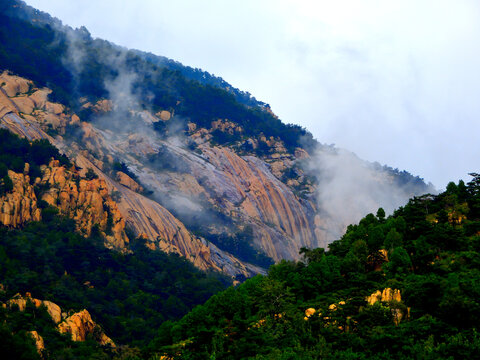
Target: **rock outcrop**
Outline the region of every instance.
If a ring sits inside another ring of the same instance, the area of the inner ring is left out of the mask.
[[[76,222],[77,230],[86,235],[90,235],[93,227],[98,225],[100,230],[104,232],[107,247],[124,249],[129,240],[125,232],[125,222],[116,204],[111,198],[105,181],[101,179],[95,179],[89,180],[80,178],[79,174],[74,171],[67,170],[54,159],[49,165],[42,167],[43,179],[37,179],[37,183],[45,185],[49,188],[40,198],[60,210],[60,214],[73,218]],[[13,190],[0,197],[0,224],[11,227],[17,227],[31,221],[41,221],[41,211],[38,206],[38,200],[28,174],[28,164],[26,164],[24,174],[19,174],[9,170],[8,174],[13,184]]]
[[[143,191],[143,187],[140,185],[128,175],[121,171],[117,171],[116,176],[116,180],[122,185],[128,188],[133,191],[141,193]]]
[[[104,346],[108,346],[115,347],[115,343],[110,339],[92,319],[90,313],[86,310],[82,310],[82,311],[75,313],[68,317],[62,322],[58,326],[59,331],[62,333],[67,333],[71,335],[73,341],[85,341],[88,336],[92,336],[98,343]]]
[[[43,177],[40,183],[48,185],[49,189],[42,195],[42,199],[49,204],[58,208],[61,214],[69,217],[75,220],[79,231],[87,236],[91,234],[93,227],[98,225],[100,230],[104,233],[106,240],[105,244],[109,247],[120,249],[124,249],[129,240],[125,233],[125,222],[122,215],[119,210],[116,203],[111,197],[105,180],[98,178],[89,180],[81,178],[77,172],[68,170],[64,166],[60,166],[58,161],[52,160],[49,165],[43,168]]]
[[[76,219],[79,230],[88,235],[94,225],[98,224],[109,240],[105,243],[111,247],[122,248],[127,242],[123,229],[126,224],[139,236],[149,238],[149,248],[178,253],[186,257],[201,269],[212,268],[234,274],[251,275],[262,270],[244,263],[202,239],[192,235],[181,221],[170,213],[179,205],[209,217],[206,204],[233,221],[235,228],[230,229],[225,225],[211,223],[212,232],[239,231],[249,225],[253,230],[253,246],[276,260],[297,258],[301,246],[314,247],[322,245],[315,219],[315,202],[296,197],[290,187],[278,180],[295,159],[287,156],[282,143],[272,138],[262,140],[275,151],[268,163],[254,156],[240,156],[231,149],[224,147],[213,147],[208,144],[209,132],[217,130],[231,134],[242,134],[242,128],[227,120],[214,121],[210,130],[188,127],[193,131],[191,139],[199,144],[195,153],[177,140],[162,139],[151,132],[140,135],[97,128],[98,124],[82,122],[75,114],[69,114],[64,106],[48,102],[48,89],[35,89],[31,83],[24,83],[5,74],[5,83],[14,82],[8,88],[17,89],[13,97],[13,90],[2,92],[3,115],[0,119],[0,125],[31,140],[45,137],[75,161],[81,169],[93,168],[99,176],[99,180],[79,181],[68,175],[68,171],[54,164],[47,166],[41,182],[52,187],[41,199],[59,208],[61,213]],[[142,184],[155,191],[153,200],[139,195],[143,187],[125,174],[118,174],[115,180],[105,174],[113,159],[120,159],[133,169]],[[174,155],[169,165],[174,167],[175,171],[160,171],[149,164],[149,156],[155,156],[162,146]],[[108,101],[100,101],[93,105],[84,101],[84,107],[96,112],[115,111],[115,105]],[[67,143],[60,135],[64,135],[67,124],[77,126],[76,136]],[[143,112],[138,121],[144,121],[143,126],[152,126],[154,116]],[[106,196],[113,192],[120,195],[117,208]],[[173,114],[165,111],[155,114],[164,121]],[[113,225],[110,233],[106,223]]]
[[[35,344],[37,351],[41,356],[42,354],[42,352],[45,348],[44,341],[37,331],[29,331],[28,334],[32,337],[35,342]]]
[[[410,314],[410,308],[406,307],[402,304],[401,292],[397,289],[386,288],[382,291],[378,290],[370,295],[366,297],[366,301],[370,306],[374,305],[379,302],[386,303],[389,308],[390,308],[395,325],[399,325],[403,318],[407,317],[408,318]]]
[[[240,156],[227,147],[212,147],[207,144],[200,144],[201,156],[194,154],[172,143],[156,142],[160,145],[155,146],[155,141],[145,139],[134,142],[122,142],[117,145],[127,153],[132,153],[138,157],[153,156],[144,150],[154,152],[162,144],[162,154],[181,171],[158,171],[154,168],[144,168],[137,175],[142,182],[155,191],[159,197],[173,199],[165,205],[177,209],[183,205],[187,211],[208,213],[203,198],[217,210],[240,224],[250,225],[254,231],[253,241],[256,247],[277,261],[281,259],[296,259],[300,248],[304,246],[312,248],[323,245],[315,221],[315,205],[313,201],[299,199],[288,186],[281,182],[271,171],[266,163],[254,156]]]
[[[373,305],[377,302],[391,302],[393,301],[400,302],[402,301],[401,296],[401,292],[397,289],[386,288],[382,291],[378,290],[366,298],[366,300],[369,305]]]
[[[85,309],[79,312],[73,314],[67,317],[62,320],[62,309],[56,304],[47,300],[41,300],[34,298],[27,292],[24,297],[18,293],[4,304],[4,308],[10,308],[18,307],[18,311],[25,311],[26,307],[29,302],[36,307],[45,306],[48,313],[57,327],[60,333],[67,333],[71,335],[73,341],[85,341],[88,336],[92,336],[100,345],[115,347],[115,343],[104,333],[100,326],[93,321],[89,312]],[[37,331],[31,331],[29,332],[34,339],[39,352],[44,349],[43,338],[39,335]]]
[[[22,225],[27,222],[34,221],[39,221],[41,218],[41,211],[37,206],[37,199],[33,187],[30,183],[30,177],[26,174],[19,174],[9,170],[8,174],[13,184],[13,190],[0,198],[0,224],[11,227],[16,227]]]
[[[24,311],[28,302],[30,302],[37,307],[44,306],[54,322],[57,324],[61,321],[62,317],[61,316],[61,308],[56,304],[50,301],[46,300],[41,300],[32,298],[31,294],[27,292],[24,298],[19,294],[17,294],[9,300],[7,301],[6,306],[10,308],[15,305],[20,311]]]

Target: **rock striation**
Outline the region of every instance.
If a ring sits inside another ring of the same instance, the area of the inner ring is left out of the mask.
[[[184,224],[167,209],[171,204],[158,200],[166,194],[175,202],[194,206],[199,198],[208,203],[226,216],[231,217],[239,230],[248,225],[253,228],[254,246],[276,260],[298,257],[298,249],[302,246],[315,247],[318,242],[313,215],[315,211],[313,202],[305,204],[294,195],[290,188],[277,179],[284,167],[278,164],[286,159],[275,158],[274,175],[270,165],[253,156],[240,157],[232,149],[210,146],[207,141],[200,146],[201,156],[190,151],[178,142],[163,141],[150,132],[146,135],[114,133],[106,129],[97,128],[96,124],[83,122],[74,114],[69,114],[65,107],[48,101],[49,89],[36,89],[31,82],[3,73],[4,81],[1,102],[4,106],[0,125],[31,140],[46,138],[75,161],[84,174],[87,168],[93,168],[99,177],[98,181],[79,179],[69,170],[52,163],[45,167],[41,183],[51,187],[40,199],[59,208],[60,212],[75,219],[79,231],[87,235],[97,223],[108,238],[108,247],[124,248],[128,241],[124,233],[124,227],[129,226],[135,234],[149,239],[148,247],[185,256],[201,269],[212,268],[230,273],[248,276],[263,270],[244,263],[210,243],[191,234]],[[146,168],[148,156],[155,155],[162,145],[175,154],[174,158],[184,162],[189,171],[160,172],[151,167]],[[145,170],[135,172],[142,183],[155,190],[155,200],[140,195],[144,187],[123,173],[116,173],[113,179],[105,174],[114,159],[121,159],[131,166]],[[217,120],[211,129],[235,134],[244,131],[229,120]],[[84,107],[100,113],[115,111],[115,105],[108,101],[100,101],[93,105],[85,102]],[[66,141],[62,136],[67,125],[76,126],[78,137]],[[150,127],[155,116],[144,112],[142,118]],[[113,192],[120,195],[116,206],[107,195]],[[172,113],[159,112],[157,121],[166,120]],[[274,148],[285,150],[272,139],[263,139]],[[202,143],[205,129],[191,128],[202,134],[197,140]],[[208,213],[204,207],[198,206],[195,211]],[[112,229],[107,229],[107,224],[113,224]],[[212,231],[220,230],[213,226]]]

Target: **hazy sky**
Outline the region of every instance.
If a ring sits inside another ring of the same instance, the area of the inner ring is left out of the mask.
[[[94,37],[100,37],[122,45],[162,55],[220,76],[233,85],[268,103],[284,122],[300,124],[310,130],[320,142],[339,146],[355,152],[362,158],[406,170],[443,189],[449,180],[469,179],[468,172],[480,172],[480,2],[476,0],[403,0],[399,1],[377,0],[314,0],[244,0],[240,1],[220,0],[187,1],[141,0],[27,0],[28,4],[47,12],[73,27],[86,26]]]

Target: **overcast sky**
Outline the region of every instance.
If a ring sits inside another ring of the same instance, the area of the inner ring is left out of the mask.
[[[431,182],[438,188],[444,188],[449,181],[469,180],[468,172],[480,172],[480,2],[476,0],[402,0],[398,1],[376,0],[295,0],[206,0],[200,1],[174,0],[27,0],[28,4],[47,12],[73,27],[86,26],[93,36],[103,38],[121,45],[162,55],[220,76],[233,85],[270,104],[274,112],[285,122],[303,125],[321,142],[352,150],[362,158],[406,170]]]

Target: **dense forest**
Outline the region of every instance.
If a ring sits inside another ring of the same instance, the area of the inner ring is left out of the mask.
[[[258,276],[214,296],[203,305],[197,307],[180,321],[163,323],[155,339],[148,348],[151,354],[161,354],[180,359],[394,359],[459,359],[476,358],[480,347],[480,338],[477,328],[480,323],[480,262],[478,256],[480,248],[480,175],[473,173],[473,180],[466,185],[463,181],[449,184],[446,191],[436,196],[428,195],[411,199],[408,203],[386,219],[384,210],[379,209],[376,215],[369,214],[356,225],[351,225],[341,239],[330,244],[329,249],[302,249],[303,261],[284,261],[271,267],[267,276]],[[377,302],[366,300],[377,291],[395,293],[396,297],[379,297]]]

